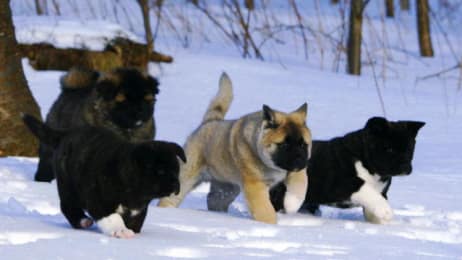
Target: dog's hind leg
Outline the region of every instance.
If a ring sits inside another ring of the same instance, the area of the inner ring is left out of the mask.
[[[214,211],[227,212],[230,205],[240,193],[240,187],[237,185],[232,183],[222,182],[212,179],[210,186],[210,190],[207,196],[207,202],[208,210]]]
[[[52,148],[49,147],[43,144],[40,144],[39,151],[39,157],[40,159],[38,165],[37,171],[34,177],[35,181],[46,182],[50,182],[55,178],[52,166],[51,159],[52,161],[53,152]]]
[[[64,215],[73,228],[80,229],[84,229],[90,227],[93,223],[92,219],[87,216],[83,210],[79,201],[75,194],[77,194],[73,188],[62,181],[58,181],[58,191],[60,199],[60,204],[61,210]]]

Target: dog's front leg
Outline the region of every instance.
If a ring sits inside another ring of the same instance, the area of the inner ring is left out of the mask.
[[[362,206],[365,217],[365,219],[369,222],[377,224],[384,224],[388,222],[392,219],[393,215],[393,211],[388,202],[383,196],[369,185],[363,184],[357,192],[353,193],[351,197],[351,201]]]
[[[286,192],[284,198],[284,209],[286,213],[296,213],[304,202],[307,190],[308,184],[308,177],[305,169],[295,172],[289,172],[285,180]]]
[[[97,220],[97,224],[100,230],[105,234],[118,238],[132,238],[135,234],[133,230],[127,228],[121,215],[117,213],[114,213],[110,215]]]
[[[248,179],[244,178],[243,185],[244,194],[251,214],[255,220],[271,224],[277,224],[277,216],[275,210],[272,205],[270,199],[269,194],[269,190],[266,184],[259,180],[252,179]]]

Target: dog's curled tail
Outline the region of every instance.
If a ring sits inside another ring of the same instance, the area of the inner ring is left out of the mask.
[[[215,97],[212,100],[205,114],[202,122],[204,123],[209,121],[218,120],[223,120],[225,115],[228,110],[233,98],[233,92],[231,79],[229,77],[224,71],[220,77],[219,84],[219,90]]]
[[[62,76],[60,80],[62,91],[68,90],[72,90],[92,87],[97,81],[100,75],[97,71],[90,70],[81,68],[71,68],[69,72]]]
[[[57,147],[59,143],[61,138],[64,134],[63,132],[56,130],[53,129],[49,127],[34,117],[30,115],[26,114],[21,114],[23,120],[25,124],[36,137],[42,142],[53,147]]]

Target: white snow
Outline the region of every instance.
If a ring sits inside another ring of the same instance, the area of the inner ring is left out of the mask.
[[[462,130],[461,91],[457,91],[457,71],[447,78],[426,80],[415,84],[415,78],[447,67],[448,47],[443,45],[436,59],[405,59],[396,54],[399,62],[391,63],[393,74],[388,76],[381,87],[387,117],[392,120],[418,120],[427,122],[417,137],[413,174],[393,179],[388,198],[395,215],[389,224],[377,225],[365,223],[361,208],[346,210],[322,207],[322,216],[299,214],[290,215],[278,214],[278,225],[261,224],[252,220],[241,196],[231,205],[229,214],[206,211],[207,184],[201,185],[188,196],[179,209],[157,208],[155,200],[151,205],[141,233],[129,240],[112,238],[100,233],[95,226],[88,230],[73,230],[60,212],[56,183],[35,183],[33,179],[38,160],[34,158],[9,157],[0,159],[0,255],[2,259],[143,259],[151,258],[244,259],[264,258],[285,259],[462,259],[462,163],[460,134]],[[181,49],[158,41],[158,46],[167,50],[176,58],[172,65],[151,66],[151,73],[159,77],[161,90],[156,106],[157,138],[183,143],[190,132],[197,127],[210,100],[216,93],[220,74],[225,70],[233,81],[235,97],[226,118],[234,118],[259,109],[265,104],[283,111],[290,111],[308,101],[308,123],[316,139],[330,138],[362,127],[369,117],[383,115],[370,69],[366,69],[360,78],[318,69],[313,60],[305,62],[290,54],[284,55],[284,48],[280,48],[281,57],[264,62],[243,59],[222,45],[213,43],[189,49]],[[18,40],[26,42],[34,42],[50,39],[59,46],[82,46],[74,38],[77,27],[82,43],[96,49],[103,45],[105,38],[114,36],[121,27],[106,22],[81,24],[71,21],[22,16],[15,19]],[[27,79],[44,117],[59,92],[59,79],[61,72],[36,72],[23,60]],[[403,36],[412,52],[417,53],[415,28]],[[50,36],[50,29],[60,33]],[[451,37],[461,40],[460,34]]]

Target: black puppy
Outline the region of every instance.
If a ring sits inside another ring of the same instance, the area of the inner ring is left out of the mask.
[[[392,122],[380,117],[375,117],[368,120],[366,126],[362,129],[328,141],[314,141],[307,171],[309,182],[306,198],[300,210],[307,210],[313,213],[318,210],[320,204],[343,208],[361,206],[367,221],[374,223],[384,223],[392,219],[394,213],[387,201],[387,193],[393,176],[408,175],[412,172],[412,163],[416,136],[419,129],[426,123],[415,121],[402,121]],[[271,200],[276,210],[282,209],[285,190],[284,184],[280,183],[271,190]]]
[[[45,121],[50,127],[58,129],[66,129],[84,126],[93,126],[105,128],[123,138],[132,142],[138,142],[152,140],[155,134],[155,126],[153,118],[155,95],[159,92],[158,83],[156,79],[135,69],[121,68],[107,73],[101,74],[97,72],[78,69],[73,69],[61,78],[62,92],[51,108]],[[40,160],[35,178],[38,181],[50,181],[55,178],[51,165],[51,158],[54,150],[45,144],[41,143],[39,151]]]
[[[129,238],[140,231],[147,212],[148,205],[152,199],[166,196],[179,191],[179,164],[177,156],[186,161],[183,149],[178,144],[159,141],[151,141],[135,144],[125,141],[111,132],[103,128],[85,127],[62,131],[50,128],[29,115],[24,115],[23,120],[33,133],[44,143],[55,149],[52,161],[53,169],[56,173],[61,210],[71,225],[77,229],[90,227],[93,222],[84,212],[85,209],[95,221],[103,233],[120,238]]]

